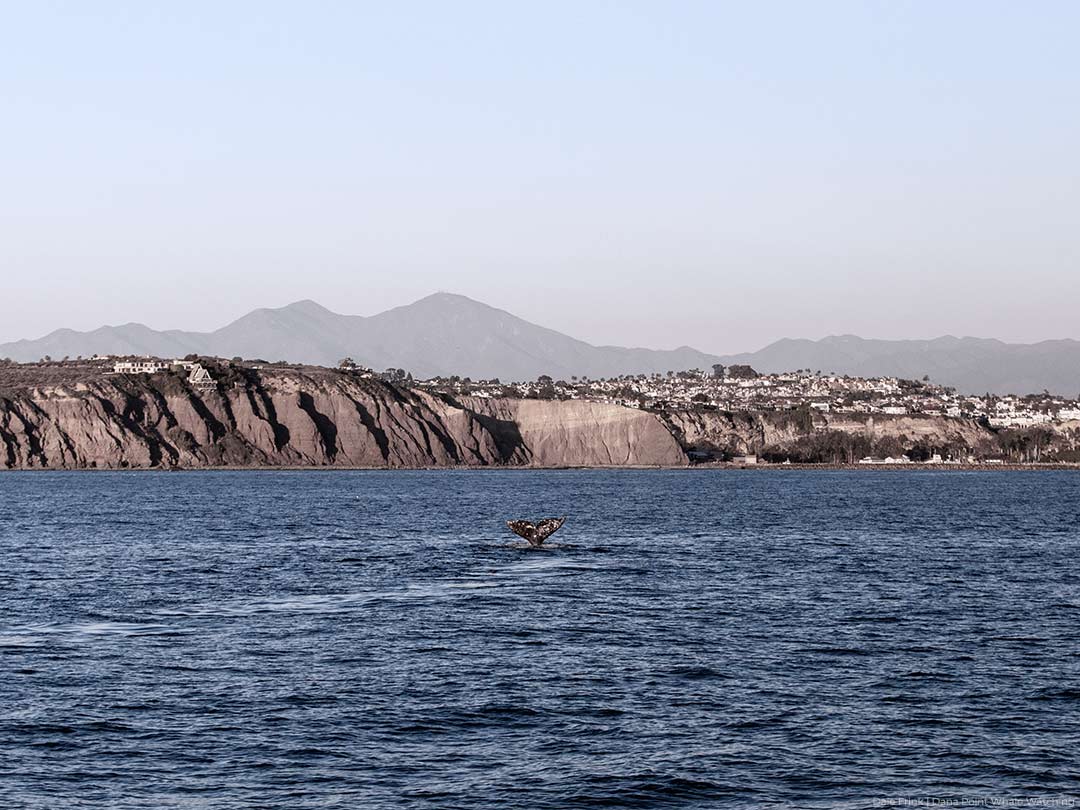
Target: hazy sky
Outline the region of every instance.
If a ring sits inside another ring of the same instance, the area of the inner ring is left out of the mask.
[[[755,349],[776,338],[852,332],[869,337],[931,337],[950,332],[1024,341],[1080,335],[1080,2],[566,2],[54,3],[4,2],[0,43],[0,341],[134,320],[159,328],[213,329],[252,309],[310,297],[339,312],[368,315],[439,290],[462,293],[593,342],[735,351]]]

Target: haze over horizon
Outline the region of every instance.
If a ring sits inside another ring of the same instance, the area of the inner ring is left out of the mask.
[[[372,315],[440,290],[459,293],[597,345],[673,348],[685,344],[716,355],[756,350],[781,337],[818,339],[835,333],[887,339],[972,335],[1023,343],[1080,336],[1077,329],[1080,181],[1075,146],[1080,130],[1080,57],[1073,44],[1080,8],[1070,3],[797,4],[549,4],[533,9],[490,4],[323,5],[316,14],[280,3],[196,4],[181,7],[25,5],[9,9],[0,57],[5,120],[0,254],[5,300],[0,343],[135,321],[157,329],[213,330],[253,310],[310,298],[341,314]]]
[[[550,323],[542,322],[535,317],[502,307],[496,307],[489,302],[453,291],[440,289],[419,298],[395,304],[378,311],[362,313],[343,311],[313,297],[302,298],[276,305],[250,307],[237,317],[203,328],[188,330],[183,323],[159,328],[138,320],[110,323],[100,323],[88,329],[74,329],[63,325],[42,334],[23,336],[16,340],[35,342],[59,330],[71,330],[80,333],[92,332],[103,328],[112,329],[133,325],[146,326],[156,331],[171,331],[178,330],[209,334],[244,320],[246,316],[262,311],[286,311],[310,302],[335,315],[369,317],[383,314],[391,310],[404,309],[427,300],[448,296],[468,299],[472,303],[478,304],[505,312],[545,328],[553,328]],[[828,338],[858,337],[873,340],[880,339],[875,337],[842,332],[832,332],[809,338],[801,335],[787,334],[778,334],[760,346],[746,347],[741,351],[735,349],[725,354],[743,354],[767,347],[786,339],[819,341]],[[568,331],[567,336],[581,340],[596,346],[619,346],[663,350],[682,348],[701,349],[674,336],[667,345],[655,346],[628,342],[621,344],[611,341],[590,341]],[[922,341],[943,338],[966,338],[1002,340],[992,335],[968,335],[952,333],[942,333],[933,335],[916,335],[886,340],[901,340]],[[0,345],[17,341],[0,341]],[[1046,340],[1075,339],[1067,337]],[[1015,341],[1020,345],[1029,345],[1021,341]],[[1032,345],[1044,341],[1031,341]]]
[[[258,309],[211,332],[183,330],[156,331],[138,324],[104,327],[87,332],[59,330],[39,340],[0,343],[0,357],[20,362],[99,355],[179,357],[191,354],[334,366],[346,357],[373,369],[403,369],[421,379],[459,375],[474,379],[533,380],[545,374],[566,380],[577,375],[594,378],[712,368],[719,365],[748,365],[760,372],[781,373],[803,368],[864,377],[929,378],[967,393],[1070,392],[1080,389],[1080,341],[1070,339],[1011,345],[992,339],[941,337],[933,340],[887,341],[840,335],[818,341],[782,339],[749,353],[715,355],[685,345],[668,349],[594,345],[462,295],[438,293],[368,317],[337,313],[309,299],[274,309]]]

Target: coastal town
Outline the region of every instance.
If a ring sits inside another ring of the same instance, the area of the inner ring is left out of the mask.
[[[747,365],[715,366],[708,370],[694,369],[596,379],[572,376],[567,380],[544,376],[528,381],[507,381],[456,376],[415,379],[407,370],[396,368],[376,371],[347,358],[338,363],[337,370],[360,378],[374,378],[395,384],[458,397],[594,401],[655,412],[706,410],[733,412],[782,412],[804,410],[826,414],[901,416],[916,415],[978,420],[995,429],[1028,428],[1080,421],[1080,401],[1047,392],[1003,395],[959,393],[956,389],[924,379],[911,380],[894,377],[862,377],[823,373],[809,368],[774,374],[760,373]],[[193,388],[204,389],[216,385],[211,368],[243,367],[254,370],[295,365],[280,361],[210,358],[191,355],[181,358],[98,355],[87,358],[43,359],[37,363],[23,364],[0,360],[6,368],[69,370],[104,375],[180,373]]]
[[[0,358],[0,407],[10,410],[8,421],[0,424],[0,437],[14,442],[32,413],[44,413],[63,402],[116,397],[99,415],[149,413],[166,401],[189,416],[224,409],[207,428],[194,428],[175,440],[182,444],[223,434],[236,418],[232,408],[256,408],[270,424],[299,407],[299,437],[314,431],[327,448],[337,444],[328,413],[356,411],[361,422],[395,402],[419,409],[406,419],[426,420],[431,409],[478,414],[477,429],[497,428],[490,415],[556,413],[585,415],[585,421],[545,421],[556,430],[569,430],[588,420],[632,420],[651,415],[639,424],[662,427],[675,439],[690,464],[985,464],[1080,463],[1080,402],[1047,392],[1020,395],[966,394],[928,380],[840,375],[805,369],[766,375],[744,364],[597,379],[571,376],[569,380],[543,375],[532,381],[475,380],[458,376],[417,379],[405,368],[374,370],[347,358],[330,367],[235,357],[229,359],[190,354],[180,358],[102,355],[25,363]],[[329,391],[338,391],[346,404],[355,396],[383,405],[316,404]],[[139,424],[123,420],[116,430],[140,432]],[[274,434],[278,443],[292,431],[284,425]],[[285,396],[275,404],[251,405],[272,396]],[[588,434],[580,442],[603,441],[603,436]],[[251,399],[225,406],[246,391]],[[512,432],[493,440],[496,444],[518,435]]]
[[[699,369],[594,380],[574,377],[568,381],[542,377],[535,381],[508,383],[492,380],[474,381],[456,376],[415,382],[417,386],[456,395],[553,399],[583,399],[655,411],[706,409],[726,411],[778,412],[807,408],[823,413],[885,415],[923,415],[984,420],[989,426],[999,428],[1021,428],[1080,420],[1080,402],[1047,393],[1016,395],[966,395],[928,380],[906,380],[893,377],[865,378],[826,374],[806,369],[780,374],[760,374],[748,366],[717,366],[707,372]]]

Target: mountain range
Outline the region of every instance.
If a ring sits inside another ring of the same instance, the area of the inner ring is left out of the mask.
[[[1080,390],[1080,340],[1056,340],[1030,344],[1008,344],[994,339],[943,337],[930,340],[875,340],[846,335],[814,340],[781,339],[756,352],[725,356],[711,355],[686,346],[671,350],[595,346],[460,295],[439,293],[369,317],[337,314],[308,299],[275,309],[258,309],[213,332],[157,331],[138,323],[104,327],[84,333],[62,328],[41,338],[0,344],[0,356],[28,363],[46,356],[143,355],[170,357],[195,354],[333,365],[346,357],[376,369],[404,368],[419,378],[454,374],[478,379],[527,380],[542,375],[603,377],[747,363],[763,373],[807,369],[862,376],[924,377],[969,393],[1025,393],[1045,390],[1074,397]]]

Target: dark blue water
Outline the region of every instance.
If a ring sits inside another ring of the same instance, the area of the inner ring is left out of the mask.
[[[11,473],[0,475],[0,808],[303,808],[870,807],[898,797],[1044,801],[1076,796],[1080,778],[1080,475],[1053,473],[670,471]],[[505,518],[568,514],[551,550],[525,551],[502,525]]]

